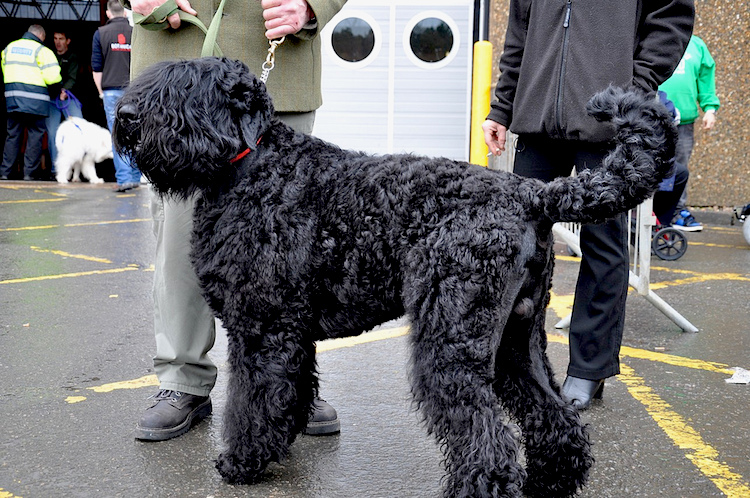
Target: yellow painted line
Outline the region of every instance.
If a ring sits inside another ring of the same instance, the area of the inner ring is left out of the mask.
[[[126,381],[110,383],[87,388],[88,389],[98,393],[105,393],[123,389],[136,389],[144,387],[151,387],[160,385],[156,376],[157,375],[149,375],[140,378]]]
[[[68,396],[65,401],[70,404],[72,404],[80,402],[85,401],[87,398],[83,396]]]
[[[403,336],[408,334],[409,330],[409,326],[402,326],[402,327],[383,329],[362,334],[358,336],[326,340],[317,344],[316,350],[318,353],[333,350],[345,348],[367,343]]]
[[[702,242],[692,241],[688,241],[688,247],[693,245],[714,248],[737,249],[750,249],[750,246],[746,245],[735,245],[721,244]]]
[[[95,275],[119,273],[129,271],[138,270],[140,267],[134,266],[107,270],[99,270],[84,272],[73,273],[33,277],[23,278],[4,280],[0,281],[0,285],[7,284],[25,283],[39,281],[78,277]]]
[[[574,294],[558,295],[551,291],[550,294],[550,299],[548,307],[554,311],[558,317],[562,318],[567,316],[571,313],[574,299]]]
[[[0,488],[0,498],[23,498],[6,491],[2,488]]]
[[[140,219],[117,220],[97,222],[90,222],[70,224],[58,225],[29,226],[27,227],[0,228],[0,232],[22,231],[29,230],[40,230],[64,227],[68,228],[75,227],[96,226],[117,224],[147,222],[154,221],[150,218]]]
[[[57,250],[42,249],[36,246],[30,246],[31,250],[42,253],[48,253],[65,257],[77,259],[82,259],[87,261],[103,263],[111,264],[113,262],[107,259],[88,256],[76,254],[72,254]]]
[[[0,204],[19,204],[36,203],[55,202],[59,202],[66,199],[60,198],[56,198],[52,199],[36,199],[18,200],[14,200],[0,201]]]
[[[617,379],[626,385],[630,394],[644,406],[651,417],[674,443],[677,447],[686,452],[685,456],[726,495],[731,498],[750,497],[750,487],[742,481],[742,476],[733,471],[727,464],[719,460],[719,452],[704,441],[699,433],[687,424],[684,418],[674,411],[670,405],[659,397],[651,388],[646,385],[644,380],[636,375],[634,370],[626,365],[621,365],[621,373]]]
[[[674,366],[707,371],[717,373],[732,375],[735,372],[729,368],[729,365],[673,355],[624,346],[620,348],[620,356],[647,360]],[[557,334],[547,334],[548,342],[564,344],[569,344],[568,338]]]

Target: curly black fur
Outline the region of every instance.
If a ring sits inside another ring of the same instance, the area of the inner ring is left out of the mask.
[[[670,167],[675,133],[666,109],[640,93],[610,89],[592,99],[589,111],[617,128],[617,145],[602,169],[544,183],[459,162],[408,155],[373,156],[344,150],[316,138],[297,133],[277,120],[264,86],[238,61],[208,58],[158,65],[133,82],[119,104],[115,135],[118,147],[131,155],[158,192],[184,198],[198,194],[193,237],[193,262],[207,301],[228,330],[231,375],[224,431],[226,447],[216,467],[228,482],[253,483],[270,462],[282,460],[306,421],[318,386],[314,343],[325,338],[354,335],[406,313],[412,322],[412,392],[428,429],[441,442],[448,474],[444,493],[450,497],[571,496],[585,484],[593,460],[586,431],[576,411],[562,400],[547,357],[544,319],[553,268],[551,225],[557,220],[598,221],[636,205],[653,192]],[[517,461],[519,443],[507,423],[508,416],[520,426],[528,462],[524,469]],[[247,147],[253,150],[242,161],[230,161]]]

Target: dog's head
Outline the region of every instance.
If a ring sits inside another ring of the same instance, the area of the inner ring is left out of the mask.
[[[264,85],[254,77],[242,62],[230,59],[209,57],[199,59],[158,64],[150,67],[131,83],[117,106],[113,135],[118,150],[130,156],[159,193],[185,198],[212,185],[226,184],[227,177],[234,177],[233,165],[229,161],[246,148],[255,149],[258,138],[270,126],[274,110]]]

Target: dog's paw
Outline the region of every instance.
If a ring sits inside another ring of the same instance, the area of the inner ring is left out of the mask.
[[[89,180],[89,182],[93,184],[99,184],[104,183],[104,180],[100,178],[94,178]]]
[[[264,470],[257,468],[261,465],[249,465],[233,455],[221,454],[216,461],[216,468],[226,482],[232,484],[252,484],[258,481],[263,471]]]

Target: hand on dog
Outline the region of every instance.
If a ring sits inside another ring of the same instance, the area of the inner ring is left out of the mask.
[[[486,120],[482,125],[485,141],[491,153],[497,156],[501,155],[504,150],[505,152],[506,135],[507,129],[506,127],[492,120]]]
[[[166,3],[162,0],[131,0],[131,5],[133,12],[146,16],[150,15],[153,11],[164,3]],[[191,15],[197,15],[197,11],[194,10],[188,0],[176,0],[176,3],[179,9]],[[167,18],[168,23],[172,29],[176,29],[182,24],[178,14],[174,13]]]
[[[265,20],[266,37],[270,40],[297,33],[303,28],[314,15],[308,3],[304,0],[261,0],[261,5],[263,9],[263,16]]]

